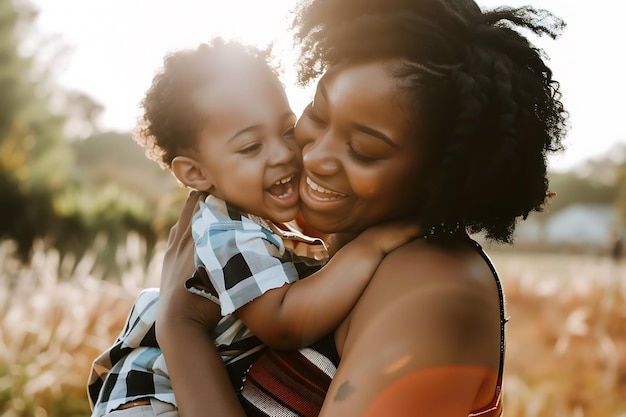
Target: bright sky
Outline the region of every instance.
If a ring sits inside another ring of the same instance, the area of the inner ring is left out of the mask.
[[[132,130],[139,113],[138,105],[165,53],[175,49],[193,47],[214,35],[235,38],[262,46],[278,38],[278,50],[289,50],[291,39],[285,32],[288,22],[288,12],[295,0],[175,0],[30,0],[41,11],[35,25],[37,30],[43,36],[54,36],[69,49],[52,77],[61,85],[85,93],[106,107],[99,124],[101,128],[125,131]],[[563,0],[478,0],[482,7],[492,7],[504,4],[515,6],[529,4],[550,10],[569,23],[562,37],[556,40],[531,38],[549,54],[555,78],[561,82],[563,101],[570,113],[571,129],[566,142],[567,152],[551,159],[551,168],[560,171],[566,170],[586,159],[607,153],[617,143],[626,143],[626,132],[623,121],[626,115],[626,53],[620,44],[626,37],[626,25],[622,22],[626,12],[626,2],[621,0],[597,0],[590,2]],[[288,73],[284,79],[292,106],[298,115],[311,96],[311,89],[303,90],[296,88],[293,73]],[[292,58],[285,56],[284,67],[292,67]]]

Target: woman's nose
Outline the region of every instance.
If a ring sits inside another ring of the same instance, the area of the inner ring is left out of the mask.
[[[303,167],[307,170],[322,175],[331,175],[337,172],[340,166],[337,156],[339,150],[334,148],[333,144],[327,134],[315,140],[309,141],[302,147],[302,159]]]

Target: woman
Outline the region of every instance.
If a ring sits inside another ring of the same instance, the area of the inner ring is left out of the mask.
[[[302,148],[301,212],[310,226],[324,233],[338,233],[344,240],[378,223],[407,216],[414,218],[428,234],[388,254],[352,312],[331,337],[341,360],[328,388],[320,416],[436,416],[501,415],[501,385],[504,354],[504,317],[502,294],[495,270],[480,248],[467,234],[481,232],[496,242],[511,242],[516,222],[543,207],[547,195],[546,154],[561,150],[566,118],[557,84],[539,52],[513,27],[517,26],[554,37],[563,24],[549,14],[526,8],[483,13],[473,0],[314,0],[301,5],[294,25],[301,45],[300,78],[304,84],[320,76],[314,99],[297,123],[295,135]],[[293,374],[290,355],[271,351],[252,366],[243,390],[248,415],[297,415],[312,386],[324,388],[324,384],[299,385]],[[188,215],[184,214],[172,234],[161,287],[166,298],[175,298],[182,279],[191,273],[186,225]]]

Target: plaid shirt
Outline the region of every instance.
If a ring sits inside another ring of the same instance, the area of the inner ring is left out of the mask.
[[[209,196],[194,218],[192,226],[197,247],[196,252],[199,269],[186,283],[187,290],[222,304],[222,312],[226,311],[225,306],[237,308],[267,291],[306,276],[318,269],[327,260],[327,251],[322,241],[301,235],[294,229],[284,230],[255,216],[244,216],[219,199]],[[92,417],[100,417],[133,400],[149,397],[177,405],[163,356],[156,341],[155,328],[158,288],[142,290],[135,301],[124,328],[113,346],[99,356],[93,363],[88,383],[89,400],[93,410]],[[244,372],[264,347],[234,314],[226,314],[211,333],[235,386],[239,387]],[[211,294],[211,287],[218,289],[219,299]],[[212,224],[206,220],[212,217],[218,220]],[[216,246],[209,249],[208,241]],[[207,227],[203,234],[201,226]]]
[[[293,230],[282,230],[273,224],[253,215],[244,215],[219,198],[209,195],[204,202],[200,202],[200,209],[194,216],[192,223],[192,230],[196,251],[196,265],[205,268],[213,288],[217,291],[223,317],[232,313],[237,309],[268,291],[295,281],[300,277],[310,275],[309,267],[318,268],[327,260],[327,252],[322,241],[301,235]],[[308,243],[304,246],[308,252],[298,255],[297,247],[302,245],[291,246],[291,250],[286,250],[285,241]],[[188,289],[195,292],[193,286],[188,285]]]
[[[104,352],[94,361],[88,381],[88,393],[93,417],[99,417],[109,413],[124,403],[142,398],[151,397],[169,403],[176,404],[164,359],[156,341],[154,324],[156,317],[159,288],[145,289],[138,296],[132,308],[125,325],[114,345]]]

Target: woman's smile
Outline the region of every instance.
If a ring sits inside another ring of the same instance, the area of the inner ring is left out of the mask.
[[[313,101],[296,124],[295,136],[302,150],[303,175],[300,184],[301,203],[300,207],[303,217],[312,227],[323,232],[359,232],[370,226],[404,214],[416,212],[415,193],[417,183],[416,172],[416,161],[419,154],[419,142],[406,114],[399,105],[397,81],[386,71],[383,60],[342,66],[328,72],[320,81]]]
[[[313,198],[320,201],[336,201],[347,196],[344,194],[327,189],[313,181],[310,177],[306,176],[307,193]]]

